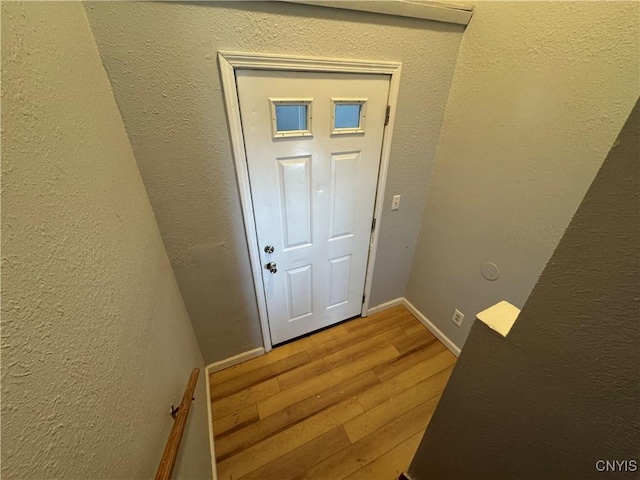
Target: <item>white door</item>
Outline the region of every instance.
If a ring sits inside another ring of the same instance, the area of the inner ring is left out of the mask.
[[[272,343],[277,344],[360,314],[362,306],[390,77],[385,75],[237,70],[236,75],[252,197]]]

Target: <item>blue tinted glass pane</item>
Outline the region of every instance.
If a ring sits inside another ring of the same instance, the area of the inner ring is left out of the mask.
[[[276,105],[276,117],[277,131],[290,131],[307,130],[307,105]]]
[[[360,121],[360,114],[361,104],[335,104],[335,128],[358,128]]]

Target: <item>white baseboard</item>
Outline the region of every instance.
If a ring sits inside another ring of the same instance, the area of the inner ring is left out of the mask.
[[[400,297],[389,301],[368,309],[367,315],[371,315],[389,308],[402,304],[437,338],[457,357],[460,353],[461,349],[438,328],[421,312],[410,302],[404,297]]]
[[[381,304],[374,307],[369,308],[366,315],[371,315],[389,308],[399,305],[403,303],[404,299],[403,297],[399,297],[391,300]]]
[[[406,298],[402,298],[402,304],[431,332],[435,336],[457,357],[459,356],[461,349],[452,341],[421,312],[410,302]]]
[[[211,399],[211,394],[209,372],[209,366],[206,366],[205,369],[206,390],[207,398],[207,405],[208,425],[209,437],[210,449],[212,468],[212,480],[218,480],[217,471],[215,449],[214,441],[213,420],[212,408]]]
[[[265,351],[264,347],[260,347],[228,358],[214,363],[210,364],[206,367],[208,375],[215,372],[225,369],[244,362],[256,357],[263,355]]]
[[[210,374],[233,366],[239,364],[256,357],[263,355],[265,351],[264,347],[259,347],[211,364],[207,365],[205,368],[206,383],[207,395],[211,396],[210,378]],[[207,402],[208,422],[210,447],[212,459],[212,476],[213,480],[218,480],[217,471],[215,451],[213,425],[213,417],[210,397]]]

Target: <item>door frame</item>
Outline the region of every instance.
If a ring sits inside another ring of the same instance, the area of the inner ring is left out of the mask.
[[[383,74],[390,76],[390,85],[388,98],[389,112],[389,121],[384,129],[378,178],[374,208],[375,227],[371,233],[364,291],[365,299],[362,306],[361,315],[366,316],[368,311],[373,271],[376,257],[390,153],[402,64],[397,62],[324,58],[218,51],[218,58],[230,133],[247,243],[250,259],[265,352],[272,349],[261,263],[249,178],[246,151],[239,107],[239,99],[235,71],[241,69],[338,73]]]

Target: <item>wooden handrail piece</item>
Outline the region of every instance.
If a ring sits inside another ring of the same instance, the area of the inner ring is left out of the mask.
[[[172,428],[154,480],[170,480],[176,461],[187,418],[192,401],[199,374],[199,368],[194,368],[191,374]]]

